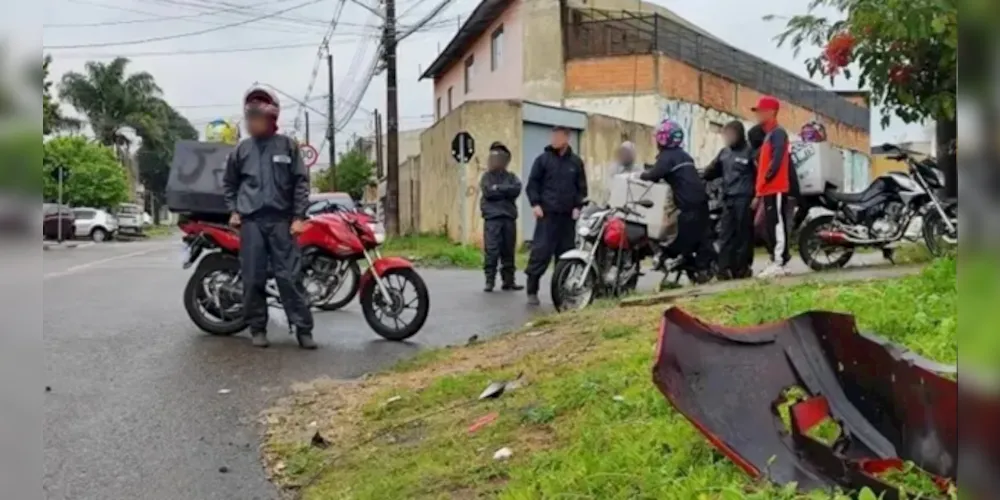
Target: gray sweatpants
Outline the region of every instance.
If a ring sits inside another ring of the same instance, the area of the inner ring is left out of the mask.
[[[301,278],[301,253],[290,231],[290,221],[267,217],[250,217],[243,219],[240,231],[241,245],[241,271],[244,285],[243,296],[245,317],[251,332],[266,332],[268,317],[267,297],[265,288],[270,268],[273,273],[283,307],[290,323],[301,333],[312,333],[313,320]]]

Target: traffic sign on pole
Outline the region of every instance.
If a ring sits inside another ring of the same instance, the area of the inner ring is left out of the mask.
[[[468,132],[463,131],[456,134],[451,144],[452,148],[452,156],[459,164],[465,164],[469,162],[473,156],[475,151],[475,142],[473,138]]]
[[[308,144],[300,144],[299,148],[302,159],[305,166],[309,168],[316,164],[318,160],[319,154],[317,150],[312,146]]]

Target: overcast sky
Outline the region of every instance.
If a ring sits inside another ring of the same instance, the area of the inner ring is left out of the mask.
[[[57,80],[66,71],[81,71],[86,60],[110,60],[118,54],[132,59],[131,70],[150,72],[164,91],[166,99],[188,118],[200,132],[211,119],[239,117],[242,93],[256,81],[266,82],[302,100],[306,93],[317,58],[317,47],[339,0],[44,0],[44,52],[53,55],[52,76]],[[804,64],[786,48],[776,48],[773,37],[784,26],[780,21],[766,22],[760,18],[767,13],[790,15],[802,12],[809,0],[770,0],[764,3],[738,0],[654,0],[731,44],[806,77]],[[455,0],[435,20],[402,42],[399,48],[399,69],[401,130],[424,127],[432,123],[433,103],[431,82],[416,79],[457,31],[458,20],[471,12],[479,0]],[[335,60],[335,94],[345,97],[364,88],[364,70],[375,53],[377,18],[358,4],[348,1],[331,44]],[[371,110],[384,108],[384,72],[371,81],[352,120],[338,136],[338,148],[352,134],[371,134],[372,128]],[[873,120],[873,141],[926,139],[924,127],[895,124],[885,131],[878,130],[877,118]],[[401,25],[412,25],[441,0],[398,0]],[[315,98],[326,94],[326,66],[321,64],[309,104],[324,111],[325,100]],[[298,110],[289,98],[283,98],[282,126],[290,129]],[[312,143],[319,143],[326,120],[312,113]],[[143,43],[65,49],[56,47],[105,44],[132,41]],[[292,9],[263,21],[251,22],[254,18]],[[225,25],[241,22],[247,24],[221,29]],[[209,30],[201,35],[177,36]],[[770,12],[761,11],[761,5],[769,5]],[[271,50],[252,50],[263,47],[278,47]]]

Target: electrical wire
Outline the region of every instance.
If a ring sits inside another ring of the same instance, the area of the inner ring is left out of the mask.
[[[192,14],[173,16],[159,16],[147,18],[112,21],[95,22],[87,23],[67,23],[43,24],[43,28],[69,28],[100,27],[131,24],[152,23],[195,18],[214,15],[231,11],[242,9],[250,9],[271,4],[284,2],[289,0],[275,0],[262,2],[255,4],[240,6],[231,6],[220,9]]]
[[[225,29],[244,25],[269,18],[274,15],[290,11],[310,5],[318,3],[323,0],[310,0],[288,8],[256,17],[229,24],[192,32],[148,38],[144,39],[115,42],[107,42],[87,44],[55,46],[43,46],[43,49],[53,50],[64,49],[101,47],[142,44],[201,35]]]
[[[60,55],[60,59],[95,59],[124,57],[130,59],[140,57],[163,57],[193,55],[201,55],[254,52],[285,50],[305,48],[313,48],[317,45],[314,42],[295,44],[262,46],[220,48],[212,49],[177,50],[169,51],[134,52],[124,53],[73,53]],[[331,41],[329,45],[344,45],[355,42],[352,40]],[[372,35],[357,35],[366,38],[376,38]]]
[[[149,16],[160,17],[164,17],[163,13],[153,12],[115,5],[96,2],[92,0],[64,0],[70,2],[85,5],[89,5],[111,10],[142,14]],[[279,32],[303,35],[303,29],[315,29],[314,26],[291,28],[284,26],[272,26],[268,25],[267,31]],[[223,25],[226,23],[197,18],[188,18],[182,21],[193,23],[215,26]],[[252,27],[248,26],[238,26],[234,28],[261,30],[259,26]]]
[[[327,29],[317,49],[316,56],[305,95],[301,101],[309,101],[312,92],[318,77],[319,70],[325,51],[329,52],[329,42],[337,27],[339,19],[346,5],[346,0],[339,0],[336,9]],[[303,116],[304,110],[300,110],[296,115],[292,132],[293,136],[297,133]]]
[[[209,1],[197,0],[193,1],[173,0],[139,0],[148,3],[155,3],[197,9],[214,9],[219,5],[241,7],[241,5],[230,2],[218,1]],[[307,17],[287,16],[277,15],[268,20],[271,22],[281,22],[285,26],[301,27],[303,24],[307,24],[324,28],[327,26],[327,22]],[[252,15],[252,13],[242,12],[234,12],[235,15],[246,16]]]
[[[429,22],[448,6],[453,3],[454,0],[443,0],[433,8],[419,21],[407,29],[402,31],[397,37],[396,41],[397,43],[420,29]]]

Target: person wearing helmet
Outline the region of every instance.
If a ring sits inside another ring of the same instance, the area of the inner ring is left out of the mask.
[[[710,222],[708,200],[705,184],[697,170],[693,158],[683,149],[684,133],[679,124],[669,119],[664,121],[657,127],[654,138],[659,151],[654,165],[639,176],[641,180],[653,182],[664,181],[670,185],[674,203],[679,211],[677,220],[678,230],[674,241],[662,249],[660,259],[657,268],[663,268],[665,258],[675,258],[683,256],[693,256],[696,268],[701,271],[707,271],[715,257],[715,252],[708,238],[708,231]]]
[[[755,192],[756,165],[753,149],[747,140],[743,123],[734,119],[723,127],[723,132],[727,146],[721,150],[716,157],[706,168],[702,175],[705,180],[721,179],[723,205],[719,269],[719,280],[749,278],[752,274],[754,216],[751,205]]]
[[[642,165],[636,162],[636,152],[634,143],[630,141],[624,141],[619,147],[616,152],[616,163],[612,166],[607,179],[605,181],[605,188],[602,194],[602,202],[605,203],[609,202],[611,188],[613,181],[618,175],[627,175],[640,172],[642,169]]]
[[[480,183],[481,198],[480,203],[481,213],[484,220],[483,229],[485,286],[484,292],[493,292],[499,262],[501,266],[500,272],[503,291],[521,291],[523,287],[515,282],[515,256],[517,229],[516,224],[518,215],[517,200],[520,195],[522,187],[520,179],[507,169],[511,159],[511,152],[502,142],[494,142],[490,147],[488,161],[488,170],[481,176]]]
[[[266,327],[268,319],[266,287],[269,267],[273,272],[287,318],[294,328],[299,345],[306,349],[316,349],[312,336],[313,320],[301,278],[300,255],[295,236],[303,232],[310,189],[309,173],[302,161],[296,141],[276,132],[280,106],[276,96],[266,90],[257,88],[250,91],[244,96],[244,115],[250,137],[240,142],[228,157],[223,182],[226,202],[231,215],[229,224],[240,229],[241,246],[240,250],[244,313],[255,346],[267,347]]]

